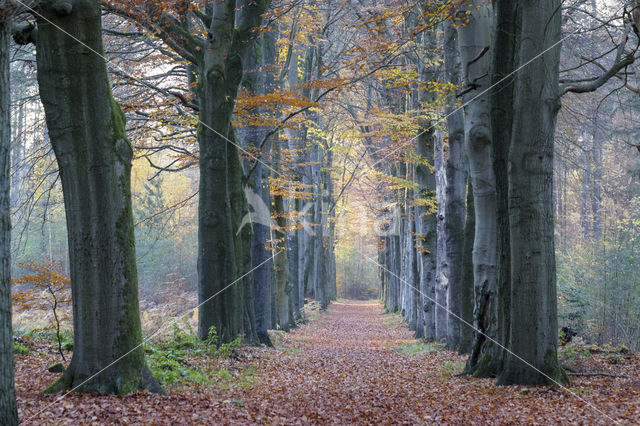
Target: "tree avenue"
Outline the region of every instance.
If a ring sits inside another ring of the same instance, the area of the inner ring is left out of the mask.
[[[369,381],[367,368],[390,369],[384,383],[395,381],[394,368],[417,361],[429,378],[430,356],[447,357],[454,370],[444,381],[491,377],[496,385],[551,386],[566,390],[572,375],[628,379],[637,367],[629,353],[640,348],[637,234],[638,172],[636,59],[640,42],[640,0],[538,2],[461,0],[409,3],[397,1],[173,0],[159,2],[108,0],[0,1],[0,423],[11,425],[35,413],[30,391],[21,390],[34,358],[29,350],[63,359],[44,368],[60,376],[37,385],[47,393],[73,392],[119,395],[148,391],[156,402],[196,389],[206,409],[222,410],[210,419],[272,421],[275,414],[253,400],[282,394],[283,414],[310,395],[340,382],[305,370],[341,373],[344,366]],[[628,370],[576,371],[578,352],[605,355]],[[386,350],[377,342],[392,327],[412,333],[412,345]],[[296,377],[282,377],[278,390],[257,391],[255,383],[274,385],[270,364]],[[237,414],[211,402],[220,395],[240,390],[248,404],[229,395]],[[439,419],[426,414],[413,416],[372,413],[370,420]],[[377,306],[389,316],[378,322],[366,306]],[[57,350],[43,353],[46,338]]]

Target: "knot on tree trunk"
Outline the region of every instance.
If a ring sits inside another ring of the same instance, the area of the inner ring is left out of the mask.
[[[37,29],[35,25],[27,22],[22,22],[14,25],[12,30],[14,42],[19,45],[27,45],[32,43],[34,44],[36,43]]]

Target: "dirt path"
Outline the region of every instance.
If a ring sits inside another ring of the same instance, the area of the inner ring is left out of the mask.
[[[452,377],[461,367],[463,359],[454,353],[417,343],[397,315],[384,315],[380,304],[340,300],[318,318],[289,333],[275,333],[276,349],[258,348],[242,349],[240,357],[233,361],[243,368],[250,364],[256,372],[246,386],[173,391],[164,396],[139,394],[121,398],[72,395],[47,407],[44,413],[25,423],[34,424],[55,424],[69,422],[140,424],[212,424],[287,423],[384,424],[399,423],[478,424],[563,423],[612,424],[611,419],[587,406],[586,401],[594,403],[601,411],[626,423],[640,420],[640,392],[636,381],[624,379],[584,378],[574,381],[572,388],[582,400],[565,392],[554,391],[547,388],[496,387],[491,380]],[[55,399],[51,396],[41,396],[35,388],[19,392],[22,418]],[[638,364],[631,364],[629,374],[638,374]]]

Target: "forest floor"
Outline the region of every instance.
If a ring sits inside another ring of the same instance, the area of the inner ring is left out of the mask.
[[[392,423],[503,424],[535,423],[634,424],[640,420],[640,358],[636,355],[624,354],[603,348],[589,352],[582,349],[562,350],[563,362],[576,371],[597,371],[626,375],[631,378],[597,377],[573,377],[568,389],[495,386],[492,380],[456,376],[464,366],[464,358],[437,345],[416,341],[398,315],[386,314],[378,303],[341,300],[332,304],[326,312],[312,315],[306,323],[289,333],[273,332],[274,348],[239,347],[232,350],[231,356],[186,356],[184,376],[190,377],[197,369],[196,379],[167,385],[167,395],[155,395],[144,392],[124,397],[101,396],[81,394],[43,395],[40,391],[58,377],[46,369],[57,357],[50,344],[31,340],[23,342],[31,349],[28,355],[16,356],[16,386],[22,424],[138,424],[339,423],[388,424]]]

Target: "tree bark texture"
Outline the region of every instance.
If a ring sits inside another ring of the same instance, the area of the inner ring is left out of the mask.
[[[464,150],[464,113],[453,104],[456,99],[452,99],[447,109],[448,147],[448,157],[445,167],[446,179],[444,217],[444,230],[449,298],[449,309],[452,314],[449,318],[447,345],[450,349],[459,350],[472,339],[471,329],[460,321],[459,317],[463,317],[463,305],[467,303],[472,304],[472,282],[464,282],[463,277],[464,242],[466,182],[467,178],[466,167],[466,156]],[[457,43],[457,32],[448,20],[445,26],[445,68],[448,81],[457,85],[461,84],[461,66]],[[471,291],[465,292],[464,286],[470,287]],[[465,294],[469,296],[468,300],[464,300]]]
[[[11,234],[10,201],[10,148],[11,142],[10,51],[11,23],[0,19],[0,424],[11,426],[19,424],[14,386],[13,338],[12,332],[11,309],[11,291],[10,262],[11,246],[10,242]]]
[[[88,0],[40,1],[37,40],[38,83],[52,145],[56,155],[63,189],[68,233],[74,333],[74,350],[71,362],[61,378],[47,390],[53,392],[68,389],[97,392],[103,394],[127,394],[145,388],[155,391],[162,391],[145,364],[139,313],[137,273],[130,187],[130,173],[133,150],[125,134],[124,115],[112,97],[104,59],[96,53],[103,54],[100,2]],[[82,44],[63,32],[60,28],[80,40]]]
[[[493,165],[491,124],[490,117],[490,98],[486,91],[490,84],[491,60],[491,5],[485,4],[476,6],[465,1],[458,12],[459,16],[468,17],[468,22],[458,28],[458,41],[464,74],[465,128],[465,143],[473,192],[475,213],[475,236],[473,252],[474,284],[474,326],[476,330],[471,354],[467,363],[466,372],[485,377],[495,375],[493,361],[486,354],[486,335],[491,335],[496,324],[491,305],[495,302],[496,259],[497,253],[496,222],[496,189]]]
[[[524,385],[566,383],[569,379],[557,360],[557,304],[554,241],[554,224],[552,200],[553,184],[553,145],[556,120],[560,106],[558,81],[560,52],[561,18],[559,0],[519,3],[521,18],[518,61],[523,65],[539,54],[535,66],[522,67],[516,77],[513,130],[509,154],[509,215],[511,258],[511,314],[509,348],[527,363],[509,353],[506,357],[503,371],[498,379],[498,384],[520,384]]]
[[[243,262],[238,257],[234,213],[242,210],[237,207],[233,208],[232,203],[240,200],[232,195],[242,191],[241,181],[230,172],[235,166],[229,162],[237,162],[237,148],[228,142],[233,138],[231,118],[239,84],[243,74],[243,61],[247,50],[253,42],[253,28],[260,24],[262,14],[266,8],[268,1],[248,2],[238,9],[234,0],[226,0],[212,5],[213,15],[207,38],[203,60],[200,65],[197,91],[199,100],[200,123],[198,137],[200,151],[199,162],[200,167],[198,253],[199,296],[200,308],[198,333],[200,338],[206,338],[211,327],[215,327],[220,342],[230,342],[245,329],[244,317],[243,282],[225,289],[241,275]]]

